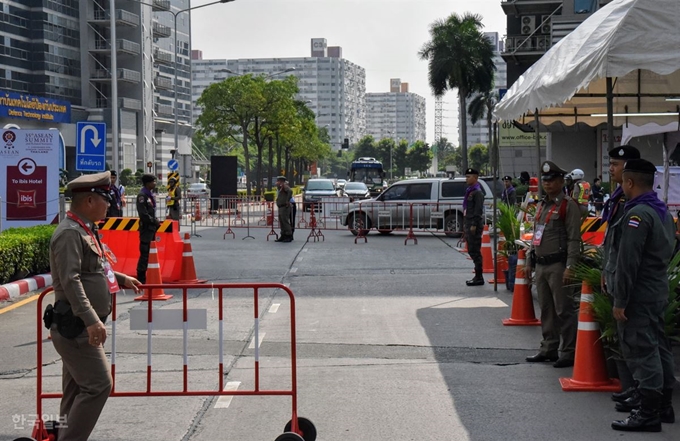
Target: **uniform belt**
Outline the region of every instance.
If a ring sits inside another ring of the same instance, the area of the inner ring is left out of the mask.
[[[288,206],[288,203],[284,204],[278,204],[276,205],[280,208]]]
[[[536,256],[536,264],[541,265],[548,265],[560,262],[566,261],[567,256],[566,253],[555,253],[550,255],[540,256]]]

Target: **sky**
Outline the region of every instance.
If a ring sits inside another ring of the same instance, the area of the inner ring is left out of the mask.
[[[409,91],[427,98],[427,142],[434,141],[434,100],[427,78],[427,62],[419,59],[418,52],[429,39],[429,27],[436,19],[444,19],[454,12],[460,14],[470,12],[483,16],[484,32],[499,32],[502,39],[505,34],[506,20],[500,5],[501,0],[237,0],[230,3],[208,6],[192,12],[192,50],[202,50],[204,59],[270,58],[310,57],[310,38],[326,38],[329,46],[341,46],[344,58],[366,69],[366,92],[389,92],[389,78],[397,78],[409,83]],[[443,135],[458,145],[457,96],[456,91],[449,91],[444,98]],[[215,0],[191,0],[192,8]]]

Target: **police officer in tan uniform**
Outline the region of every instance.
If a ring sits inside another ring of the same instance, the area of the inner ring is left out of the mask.
[[[108,334],[104,325],[111,310],[111,293],[117,291],[119,285],[138,291],[139,282],[135,279],[113,271],[99,238],[96,222],[104,219],[111,200],[109,192],[110,176],[108,172],[81,176],[70,182],[66,188],[73,193],[71,207],[66,217],[57,228],[50,242],[50,261],[56,305],[47,307],[46,324],[50,326],[52,341],[63,362],[62,378],[63,392],[60,413],[66,424],[58,429],[58,440],[63,441],[87,440],[95,425],[109,395],[111,387],[110,369],[103,346]]]
[[[581,215],[577,203],[563,192],[565,171],[549,160],[542,165],[542,184],[546,195],[538,205],[534,223],[534,232],[529,259],[536,268],[535,278],[541,314],[542,340],[539,353],[525,359],[529,362],[555,361],[553,366],[557,368],[573,366],[577,331],[578,305],[575,289],[564,285],[569,284],[572,276],[572,267],[578,261],[580,254],[580,235]]]
[[[290,242],[293,240],[293,236],[291,222],[291,215],[290,200],[292,197],[292,191],[286,182],[286,178],[283,176],[278,176],[276,183],[278,190],[276,201],[276,204],[278,208],[278,217],[281,230],[281,234],[280,238],[276,239],[276,242]]]

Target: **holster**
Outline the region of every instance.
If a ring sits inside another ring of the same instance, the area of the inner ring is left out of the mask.
[[[84,331],[86,327],[82,319],[74,315],[70,305],[58,299],[53,308],[50,304],[46,309],[45,315],[47,315],[49,308],[52,308],[52,319],[50,323],[50,328],[53,323],[57,325],[57,330],[61,336],[67,339],[73,339],[80,335]],[[47,322],[45,324],[47,327]]]

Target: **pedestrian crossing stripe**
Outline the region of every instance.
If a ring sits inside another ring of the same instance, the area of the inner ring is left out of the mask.
[[[108,218],[98,222],[98,230],[121,231],[139,231],[139,218]],[[156,232],[167,233],[173,231],[173,222],[170,220],[164,220]]]

